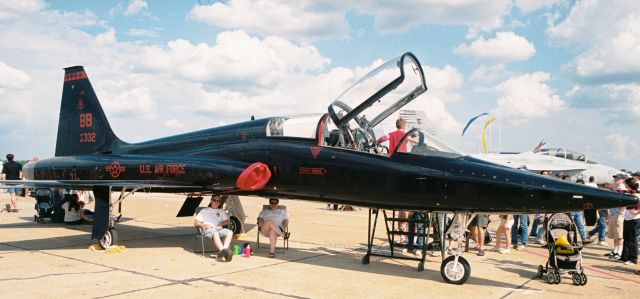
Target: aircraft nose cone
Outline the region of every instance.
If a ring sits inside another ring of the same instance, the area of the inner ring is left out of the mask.
[[[640,200],[638,197],[628,194],[621,193],[617,193],[617,197],[617,199],[613,199],[620,205],[618,206],[633,206],[638,204]],[[616,194],[615,192],[611,192],[615,194]]]

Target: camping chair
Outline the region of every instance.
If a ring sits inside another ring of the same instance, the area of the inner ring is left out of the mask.
[[[285,250],[288,250],[289,246],[289,239],[282,238],[283,240],[283,248],[285,248]],[[258,227],[257,237],[257,241],[256,241],[258,250],[260,247],[260,237],[261,233]],[[268,204],[267,205],[263,205],[263,210],[272,208]],[[286,212],[286,206],[279,205],[278,208],[279,209],[284,209]],[[288,233],[288,227],[284,229],[284,233]]]

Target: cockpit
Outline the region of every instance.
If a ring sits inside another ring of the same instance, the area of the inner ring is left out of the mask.
[[[553,156],[570,160],[585,162],[590,163],[596,163],[598,162],[588,160],[585,154],[572,150],[564,148],[545,148],[536,152],[536,154],[544,155]]]
[[[400,109],[410,103],[427,90],[424,74],[421,66],[416,57],[410,53],[406,53],[401,56],[385,63],[373,70],[340,95],[328,108],[328,113],[321,115],[312,115],[277,117],[270,120],[266,129],[266,136],[271,137],[283,137],[312,138],[316,140],[318,146],[336,147],[365,152],[385,155],[396,152],[430,156],[456,157],[461,156],[460,152],[439,141],[430,133],[417,128],[411,129],[402,137],[397,149],[390,150],[377,142],[377,138],[389,132],[383,128],[382,122],[389,118],[395,121],[398,117]]]

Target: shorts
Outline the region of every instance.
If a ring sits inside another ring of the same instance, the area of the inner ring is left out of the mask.
[[[511,228],[512,227],[514,223],[514,219],[512,217],[508,219],[501,217],[501,222],[500,226],[505,226],[505,224],[507,228]]]
[[[208,228],[204,233],[204,236],[207,238],[212,238],[214,233],[218,233],[220,237],[223,237],[230,233],[232,234],[231,230],[227,229],[228,228],[223,228],[219,230],[216,229],[218,228],[213,227],[212,228]]]
[[[474,225],[477,226],[484,228],[485,228],[488,226],[489,222],[489,215],[487,214],[478,214],[477,213],[476,218],[474,221]]]
[[[10,194],[14,194],[19,195],[20,193],[20,189],[16,188],[8,188],[7,191]]]
[[[608,237],[612,239],[621,239],[623,238],[623,234],[624,216],[619,213],[614,213],[610,218],[610,223],[608,227]]]

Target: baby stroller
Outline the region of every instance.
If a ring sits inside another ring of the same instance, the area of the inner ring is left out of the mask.
[[[45,218],[53,219],[53,212],[54,208],[51,189],[39,188],[41,189],[36,189],[35,194],[36,201],[35,208],[37,215],[34,215],[34,221],[41,223],[45,223]]]
[[[547,282],[551,284],[559,284],[563,274],[567,273],[571,275],[573,284],[577,286],[582,286],[587,284],[587,277],[584,272],[583,267],[583,260],[581,252],[583,247],[578,245],[578,234],[577,227],[570,216],[564,213],[558,213],[552,215],[547,221],[547,230],[545,235],[549,252],[549,257],[545,266],[539,265],[537,277],[542,278],[544,274],[547,274]]]

